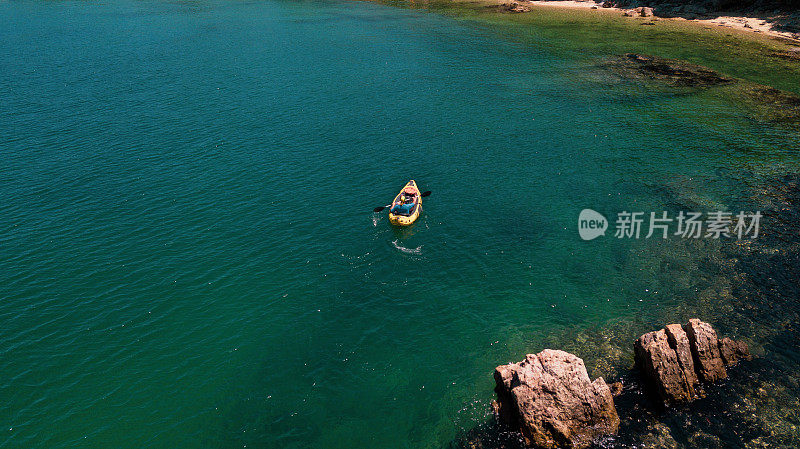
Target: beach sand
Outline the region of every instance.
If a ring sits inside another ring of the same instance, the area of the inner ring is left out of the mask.
[[[522,12],[522,9],[539,8],[595,9],[598,13],[628,15],[631,19],[648,20],[669,20],[691,22],[700,25],[725,27],[745,32],[760,33],[769,36],[777,37],[800,42],[800,34],[776,29],[776,22],[763,18],[740,16],[718,16],[710,18],[696,18],[648,16],[643,16],[638,13],[639,8],[602,7],[593,1],[569,0],[551,0],[545,1],[541,0],[525,1],[489,0],[499,5],[519,4],[522,8],[512,12]],[[651,11],[653,8],[645,8]]]

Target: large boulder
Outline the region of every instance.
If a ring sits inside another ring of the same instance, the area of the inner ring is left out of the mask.
[[[665,332],[669,341],[669,345],[675,352],[682,372],[689,384],[693,386],[698,383],[698,379],[695,368],[691,345],[687,334],[679,324],[670,324],[665,327]]]
[[[671,345],[666,329],[643,334],[636,342],[634,346],[636,356],[640,367],[648,378],[652,379],[660,397],[667,403],[690,402],[695,396],[695,390],[696,378],[693,371],[689,375],[686,371],[686,366],[682,363],[677,351]],[[688,359],[691,360],[691,354],[688,354]]]
[[[690,319],[688,323],[683,326],[691,344],[693,358],[697,362],[695,367],[701,380],[708,382],[713,382],[727,377],[727,373],[721,355],[719,348],[719,344],[716,333],[712,326],[708,323],[703,322],[698,319]]]
[[[718,340],[716,333],[711,325],[697,319],[691,319],[686,325],[672,324],[668,325],[662,330],[650,332],[641,336],[634,344],[636,362],[647,382],[653,387],[665,404],[672,404],[692,401],[699,393],[699,382],[713,382],[727,377],[726,367],[734,364],[741,360],[750,358],[749,348],[746,343],[725,338]]]
[[[583,360],[572,354],[563,351],[547,349],[537,354],[528,354],[523,361],[497,367],[494,373],[497,397],[495,408],[500,419],[506,423],[519,428],[527,444],[544,448],[568,447],[573,448],[584,448],[590,446],[593,440],[602,435],[616,433],[620,422],[615,408],[611,391],[602,378],[591,381],[586,370]]]

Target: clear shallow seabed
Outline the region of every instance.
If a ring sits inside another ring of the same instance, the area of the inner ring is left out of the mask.
[[[726,276],[703,261],[720,259],[723,243],[602,239],[580,242],[575,225],[580,210],[589,207],[613,217],[616,212],[765,207],[758,192],[769,191],[782,175],[797,172],[800,138],[795,130],[763,120],[726,89],[674,90],[621,79],[597,63],[614,52],[596,45],[587,53],[580,34],[549,47],[554,31],[542,31],[538,43],[514,38],[516,28],[361,2],[151,2],[23,2],[0,3],[0,174],[0,446],[12,448],[442,447],[488,419],[493,367],[547,347],[569,349],[585,359],[592,375],[614,376],[628,367],[632,337],[674,320],[697,316],[717,324],[726,335],[746,337],[768,362],[798,371],[797,343],[774,345],[775,336],[797,328],[793,318],[767,325],[757,317],[728,320],[731,293]],[[412,177],[433,193],[418,224],[408,230],[391,229],[385,216],[371,213]],[[775,84],[788,85],[786,74],[775,71]]]

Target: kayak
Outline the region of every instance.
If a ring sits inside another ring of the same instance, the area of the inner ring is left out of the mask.
[[[407,226],[412,224],[417,220],[421,213],[422,209],[422,199],[421,194],[414,180],[410,180],[397,195],[392,203],[389,213],[389,219],[391,224],[398,226]],[[403,201],[404,197],[406,201]]]

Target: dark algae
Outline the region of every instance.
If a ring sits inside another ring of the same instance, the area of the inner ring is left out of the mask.
[[[795,126],[800,126],[800,96],[770,87],[761,85],[752,85],[745,87],[746,98],[765,119],[784,123]]]
[[[705,87],[729,84],[736,82],[732,78],[725,76],[705,67],[683,61],[633,53],[628,53],[622,56],[611,58],[609,65],[623,75],[635,78],[642,77],[667,83],[674,86],[685,87]]]
[[[758,119],[777,122],[795,126],[800,125],[800,96],[793,93],[727,76],[703,66],[684,61],[634,53],[629,53],[611,58],[601,65],[622,77],[633,80],[647,80],[678,88],[705,88],[720,86],[737,85],[727,92],[732,102],[739,102],[747,105]]]

